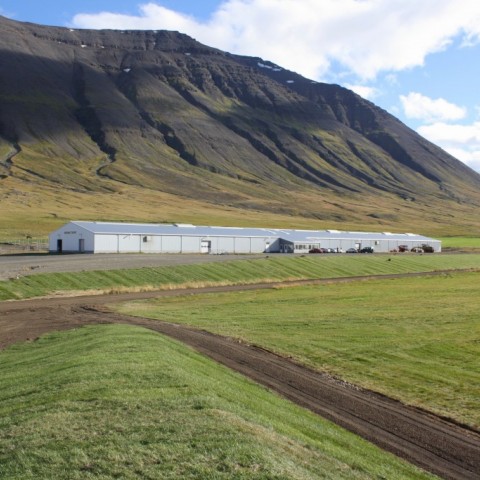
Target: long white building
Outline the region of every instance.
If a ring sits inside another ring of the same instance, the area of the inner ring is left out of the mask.
[[[196,226],[188,224],[140,224],[75,221],[66,224],[49,235],[49,249],[51,253],[189,253],[217,254],[230,253],[236,254],[257,253],[305,253],[314,248],[326,248],[338,251],[345,251],[351,248],[359,250],[366,247],[372,247],[375,252],[388,252],[405,247],[409,250],[424,245],[430,245],[436,253],[441,251],[441,241],[410,233],[403,234],[386,232],[378,233],[326,230],[322,231],[255,228]]]

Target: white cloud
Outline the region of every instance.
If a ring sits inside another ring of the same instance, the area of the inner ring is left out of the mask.
[[[475,122],[469,125],[451,124],[440,122],[430,125],[426,125],[419,128],[419,133],[439,141],[449,142],[459,144],[476,144],[480,146],[480,122]]]
[[[480,121],[469,125],[451,124],[442,122],[438,122],[433,124],[419,127],[417,131],[421,135],[432,142],[436,144],[458,159],[465,163],[473,169],[480,172]]]
[[[379,95],[379,91],[375,87],[371,87],[362,85],[357,85],[345,84],[344,86],[349,89],[353,91],[362,97],[368,99],[368,100],[372,100],[378,96]]]
[[[478,43],[480,39],[480,3],[476,0],[371,0],[262,0],[224,0],[209,20],[204,22],[161,6],[161,1],[142,4],[139,8],[139,14],[135,16],[106,12],[95,14],[78,14],[73,18],[72,26],[83,28],[150,29],[177,30],[188,34],[201,42],[233,53],[260,56],[319,81],[328,71],[333,60],[362,79],[373,79],[381,71],[395,72],[422,65],[427,55],[444,49],[460,35],[465,45]]]
[[[400,100],[406,117],[412,119],[419,119],[430,123],[453,120],[459,120],[465,117],[467,113],[466,109],[449,102],[442,98],[433,99],[416,92],[411,92],[407,95],[401,95]]]
[[[468,166],[479,173],[480,173],[480,148],[472,150],[462,149],[458,148],[448,148],[448,147],[443,149],[447,150],[446,151],[459,160],[460,160]]]
[[[150,30],[157,29],[178,30],[183,32],[187,32],[200,27],[194,18],[171,10],[156,4],[151,3],[138,6],[140,10],[140,15],[134,16],[105,11],[94,14],[78,14],[74,16],[72,25],[80,28],[103,29],[116,29],[125,30],[129,29],[140,30]]]

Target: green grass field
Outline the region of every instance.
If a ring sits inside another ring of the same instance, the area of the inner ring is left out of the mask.
[[[177,343],[147,330],[125,326],[97,326],[44,336],[38,341],[13,346],[0,353],[0,479],[161,479],[175,478],[222,479],[316,479],[320,478],[403,479],[431,477],[324,420],[285,401]],[[475,272],[428,277],[335,284],[210,295],[192,295],[125,305],[124,312],[191,324],[224,334],[243,338],[355,383],[478,427],[479,337],[477,287],[480,274]],[[1,300],[47,295],[54,292],[114,291],[317,278],[462,269],[480,270],[480,255],[385,255],[279,256],[222,263],[116,271],[34,275],[0,283]]]
[[[421,479],[434,478],[357,437],[286,401],[180,344],[148,330],[130,326],[110,325],[85,327],[77,330],[47,335],[35,342],[15,345],[0,353],[0,478],[12,480],[91,479],[322,479]]]
[[[348,381],[476,427],[480,428],[480,411],[478,407],[480,376],[480,331],[478,290],[480,272],[440,276],[369,281],[230,293],[186,296],[160,299],[146,302],[133,302],[120,308],[122,312],[180,323],[184,323],[224,335],[236,337],[287,356],[291,356],[302,363],[332,374]]]
[[[480,237],[442,237],[438,239],[442,241],[442,248],[449,249],[463,249],[480,250]]]
[[[403,254],[393,255],[328,255],[282,256],[259,257],[258,259],[196,265],[184,265],[154,268],[69,273],[39,274],[22,277],[20,279],[0,282],[0,300],[17,299],[48,295],[57,292],[77,292],[97,290],[105,292],[179,287],[180,286],[197,286],[221,284],[236,284],[255,283],[261,281],[274,281],[338,277],[358,275],[422,272],[450,269],[480,269],[480,254],[445,255],[441,254],[425,255]]]

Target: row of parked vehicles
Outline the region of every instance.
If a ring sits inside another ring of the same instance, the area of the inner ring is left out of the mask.
[[[391,250],[391,253],[401,253],[405,252],[422,253],[434,253],[434,249],[431,245],[425,244],[420,245],[422,246],[416,246],[412,248],[407,245],[399,245],[399,247],[395,249]],[[312,254],[325,253],[344,253],[342,249],[320,248],[314,248],[308,251]],[[374,247],[364,247],[360,249],[352,248],[347,249],[345,252],[346,253],[374,253]]]
[[[416,246],[414,247],[409,249],[409,245],[401,245],[396,249],[392,250],[392,254],[397,252],[401,253],[405,252],[424,253],[434,253],[434,249],[431,245],[425,244],[420,245],[422,246]]]
[[[326,248],[314,248],[310,250],[309,249],[309,253],[315,254],[320,253],[344,253],[343,249],[337,248],[338,249]],[[345,253],[374,253],[374,249],[371,247],[365,247],[360,249],[350,248],[345,251]]]

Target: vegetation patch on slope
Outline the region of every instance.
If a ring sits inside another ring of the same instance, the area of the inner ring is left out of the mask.
[[[187,324],[263,347],[350,382],[475,427],[480,428],[480,413],[478,409],[478,386],[480,382],[480,325],[478,321],[478,292],[479,272],[389,280],[331,284],[267,290],[164,298],[145,302],[133,302],[119,308],[122,313]]]
[[[42,479],[137,478],[157,479],[198,478],[221,479],[312,479],[324,478],[355,479],[385,478],[394,479],[425,479],[433,477],[399,460],[355,436],[288,402],[182,345],[145,329],[120,325],[86,327],[75,331],[48,335],[31,344],[16,345],[0,353],[0,461],[2,478]]]

